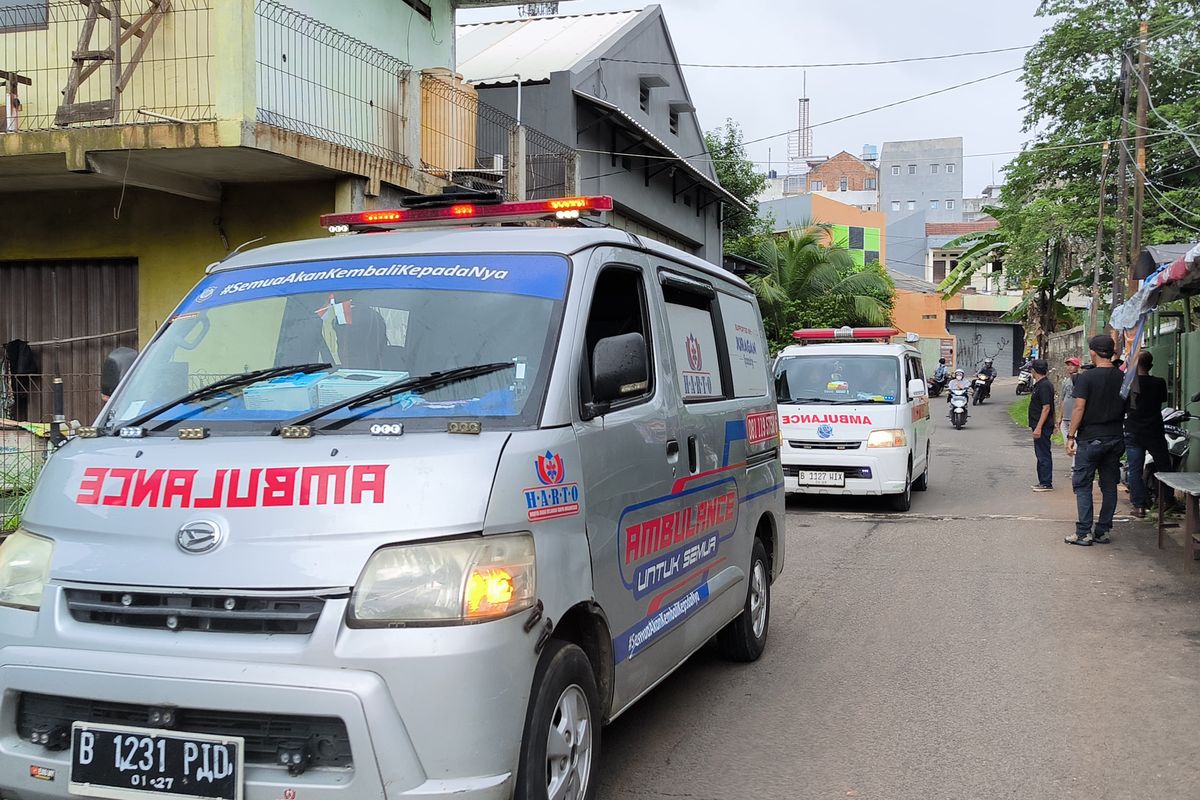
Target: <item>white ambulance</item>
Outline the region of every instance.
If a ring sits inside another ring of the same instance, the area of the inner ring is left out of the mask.
[[[779,406],[785,490],[793,493],[851,495],[888,495],[894,510],[908,511],[912,492],[927,489],[932,426],[927,388],[920,355],[909,333],[909,343],[888,343],[899,332],[891,328],[844,328],[836,329],[804,329],[793,334],[799,343],[785,348],[775,360],[774,371]]]

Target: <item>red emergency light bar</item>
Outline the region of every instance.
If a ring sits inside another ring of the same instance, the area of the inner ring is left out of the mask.
[[[847,341],[881,339],[889,339],[899,333],[898,329],[885,327],[852,328],[847,326],[840,328],[816,328],[794,330],[793,337],[797,340],[808,342],[821,341]]]
[[[613,199],[608,196],[582,196],[541,200],[494,203],[459,203],[438,207],[422,207],[321,215],[320,224],[332,233],[355,231],[388,230],[411,226],[426,226],[442,224],[460,224],[465,220],[484,222],[512,222],[547,219],[564,221],[577,219],[585,215],[594,215],[613,209]]]

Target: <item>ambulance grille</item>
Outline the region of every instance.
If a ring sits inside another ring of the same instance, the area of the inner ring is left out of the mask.
[[[76,589],[70,588],[65,590],[68,608],[74,620],[86,623],[177,631],[182,630],[234,633],[279,634],[312,634],[325,604],[325,598],[299,596],[277,597],[255,595],[201,594]]]
[[[803,440],[788,440],[789,446],[795,449],[820,450],[833,450],[837,451],[856,450],[861,447],[862,442],[858,441]]]
[[[176,713],[172,729],[180,732],[245,738],[245,762],[257,765],[276,764],[280,747],[304,748],[310,757],[308,767],[348,768],[353,766],[350,742],[345,724],[340,718],[332,717],[182,708],[171,708]],[[148,727],[152,706],[31,693],[21,693],[17,715],[17,733],[26,740],[35,729],[57,729],[69,731],[73,722]]]

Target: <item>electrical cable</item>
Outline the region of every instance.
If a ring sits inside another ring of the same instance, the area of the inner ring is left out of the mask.
[[[852,67],[886,65],[942,60],[955,58],[1002,53],[1031,49],[1034,45],[1025,45],[993,49],[924,56],[850,62],[767,64],[731,64],[680,62],[614,58],[602,57],[600,61],[646,65],[671,66],[702,68],[735,69],[807,69]]]

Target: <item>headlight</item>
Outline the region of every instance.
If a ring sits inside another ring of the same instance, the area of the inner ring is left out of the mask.
[[[536,595],[534,542],[531,534],[517,534],[388,547],[373,553],[351,597],[350,622],[368,626],[407,625],[450,625],[485,621],[510,615],[531,607]]]
[[[45,584],[48,578],[53,550],[53,542],[18,529],[0,545],[0,605],[33,610],[39,610]]]
[[[867,448],[886,448],[903,447],[907,446],[907,441],[905,433],[903,429],[887,429],[873,431],[868,435],[867,444]]]

